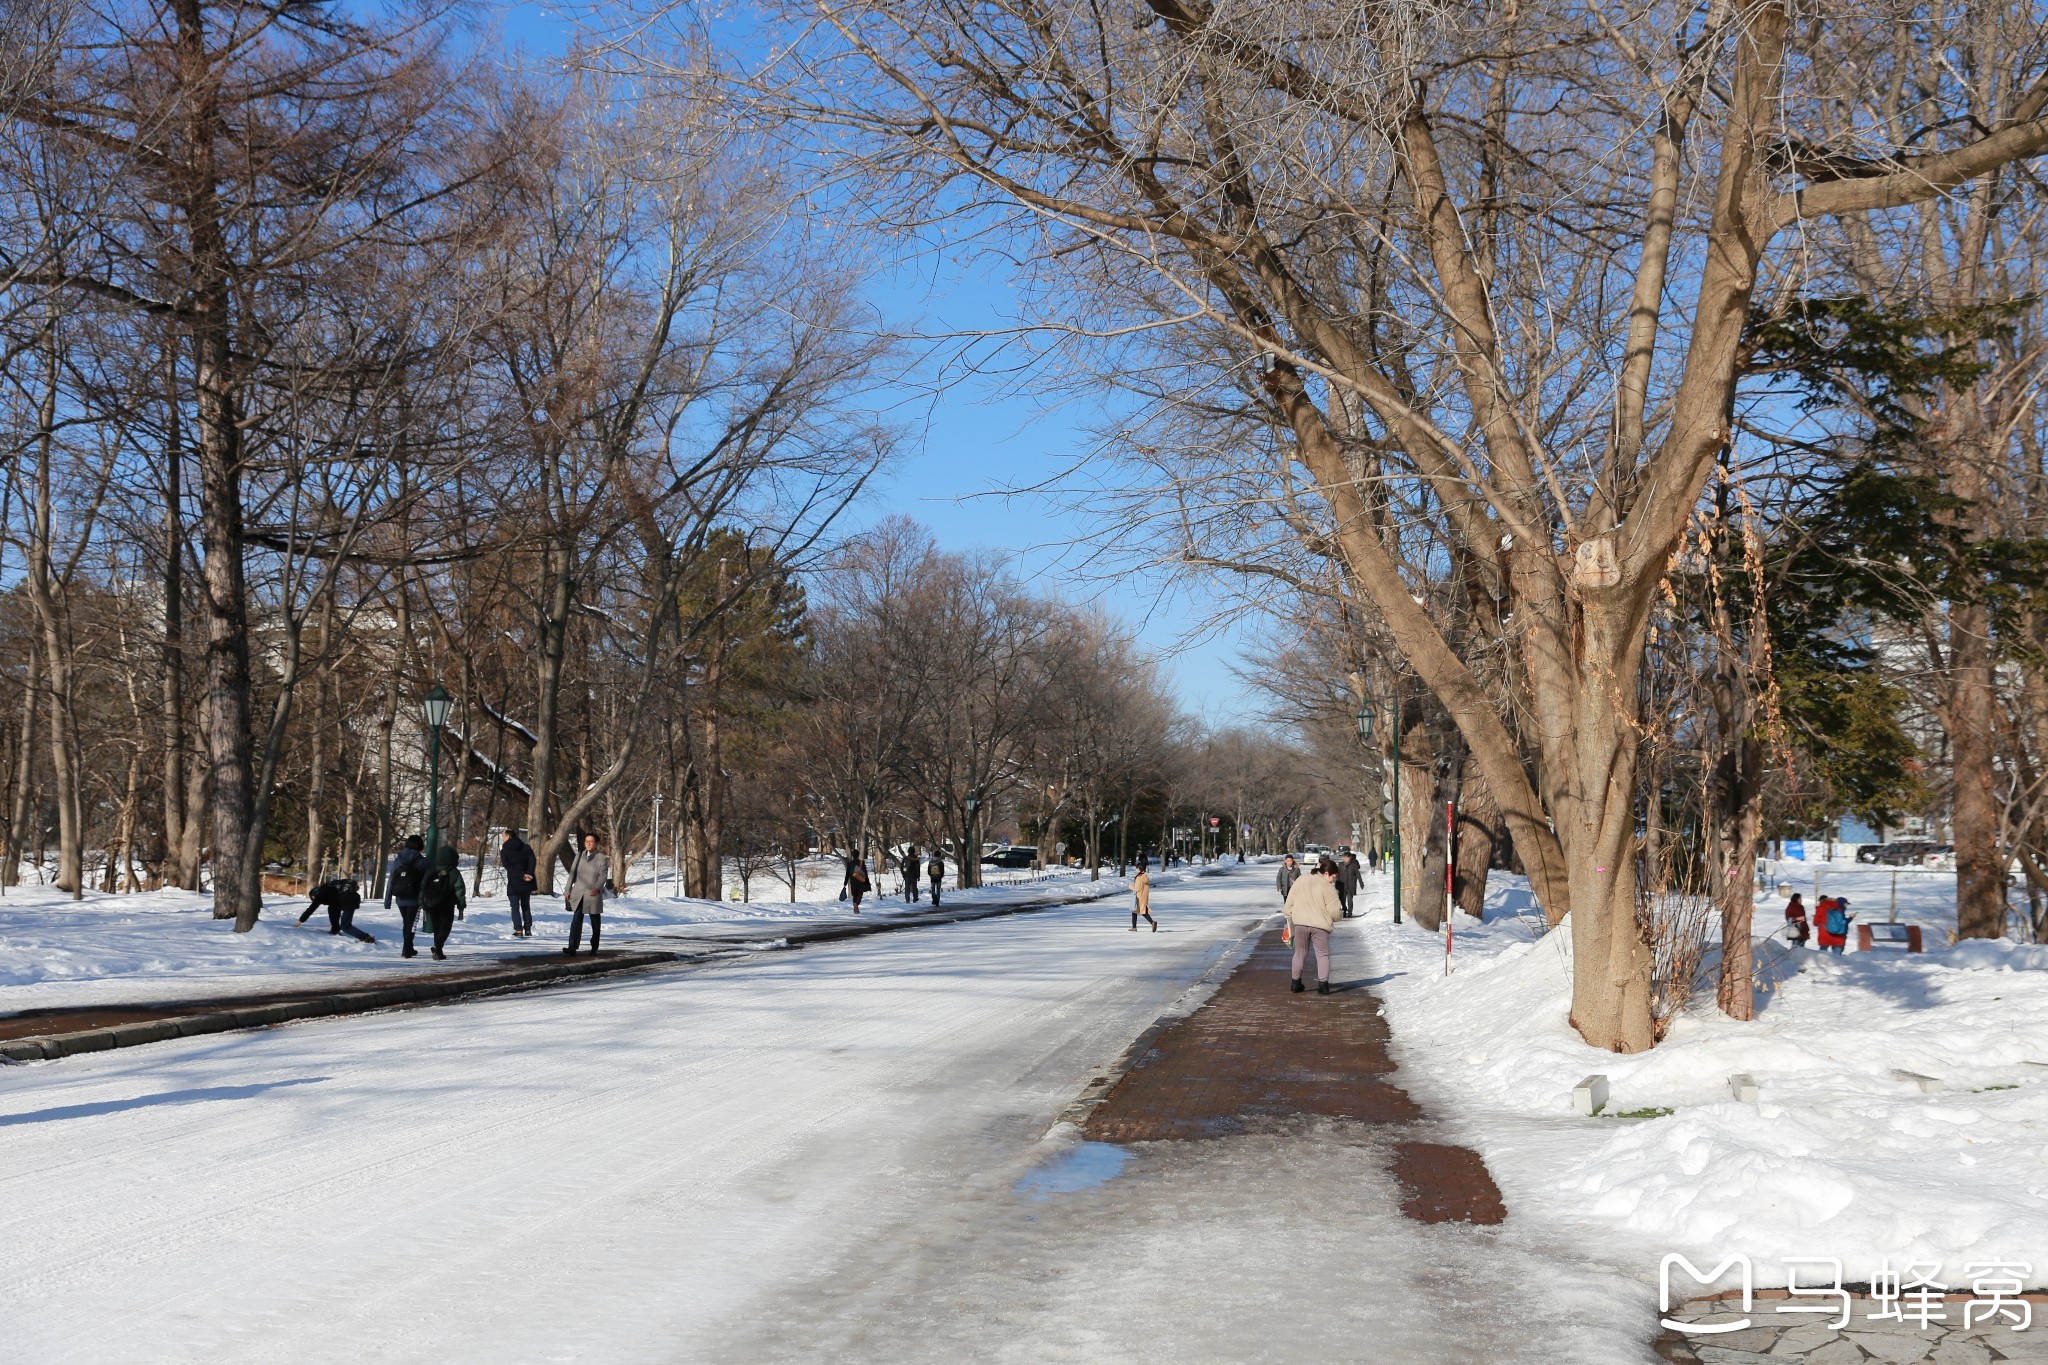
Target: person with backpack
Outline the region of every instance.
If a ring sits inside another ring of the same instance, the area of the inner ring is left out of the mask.
[[[608,856],[598,850],[596,834],[586,834],[570,871],[569,885],[565,895],[565,904],[572,914],[569,945],[562,951],[569,956],[578,952],[584,918],[587,912],[590,922],[592,956],[598,952],[603,908],[610,872]]]
[[[385,908],[391,908],[395,903],[401,915],[403,927],[402,957],[411,958],[417,955],[414,944],[415,922],[419,911],[421,889],[429,867],[423,853],[424,841],[420,835],[411,835],[387,867]]]
[[[362,942],[371,943],[377,942],[373,936],[353,925],[353,915],[360,908],[361,898],[357,882],[351,878],[339,877],[314,887],[309,905],[298,921],[301,925],[317,910],[325,906],[330,924],[330,935],[346,934]]]
[[[931,901],[934,907],[939,907],[945,869],[945,864],[939,847],[935,845],[926,866],[927,879],[931,893]]]
[[[1848,910],[1849,901],[1842,897],[1823,898],[1815,907],[1819,920],[1819,941],[1821,949],[1840,955],[1845,951],[1849,924],[1854,917]]]
[[[531,938],[532,932],[531,895],[534,887],[537,864],[535,852],[520,836],[519,831],[508,828],[500,851],[500,863],[505,872],[507,897],[510,904],[513,936],[517,938]]]
[[[1157,932],[1159,927],[1150,910],[1150,900],[1151,880],[1148,872],[1141,863],[1132,882],[1134,897],[1130,929],[1135,933],[1140,915],[1150,924],[1153,932]]]
[[[433,866],[422,883],[420,894],[420,908],[426,918],[433,937],[432,957],[438,961],[446,959],[444,949],[457,914],[466,907],[466,895],[457,850],[450,846],[437,848]]]
[[[922,868],[921,860],[916,846],[913,844],[908,846],[900,861],[904,890],[904,899],[912,903],[920,901],[919,885]]]

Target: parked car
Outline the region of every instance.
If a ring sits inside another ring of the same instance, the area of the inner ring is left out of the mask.
[[[1012,846],[985,853],[981,859],[981,866],[1011,869],[1026,869],[1034,867],[1037,861],[1037,849],[1027,846]]]

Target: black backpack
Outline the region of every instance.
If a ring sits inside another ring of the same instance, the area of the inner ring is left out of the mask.
[[[415,901],[420,897],[425,865],[423,859],[415,857],[400,862],[392,874],[390,887],[393,898],[403,901]]]
[[[420,905],[425,912],[436,913],[452,909],[457,904],[453,881],[456,873],[444,868],[437,869],[426,878],[421,895]]]

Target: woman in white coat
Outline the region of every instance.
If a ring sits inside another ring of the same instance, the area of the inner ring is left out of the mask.
[[[1326,854],[1321,856],[1315,869],[1297,880],[1287,894],[1283,914],[1291,927],[1293,952],[1290,991],[1301,992],[1305,989],[1302,976],[1310,946],[1314,947],[1319,973],[1317,990],[1319,994],[1329,994],[1330,957],[1329,938],[1331,928],[1342,915],[1342,905],[1337,889],[1338,869],[1333,859]]]

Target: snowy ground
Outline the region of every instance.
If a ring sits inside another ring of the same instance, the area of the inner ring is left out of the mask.
[[[11,887],[0,901],[0,1012],[123,1001],[190,998],[213,994],[299,987],[321,978],[373,971],[432,971],[434,964],[424,955],[408,963],[399,957],[399,911],[367,903],[354,921],[380,941],[372,946],[329,933],[324,909],[299,926],[305,898],[270,896],[258,927],[244,935],[212,917],[211,896],[174,890],[132,895],[89,894],[77,903],[52,888],[28,886]],[[709,923],[761,923],[770,936],[776,923],[847,915],[851,906],[836,900],[837,881],[820,900],[717,902],[658,895],[646,862],[636,867],[630,895],[607,902],[604,943],[618,948]],[[567,918],[557,897],[534,898],[536,938],[512,939],[508,905],[486,877],[486,894],[473,902],[449,939],[450,966],[521,952],[554,953],[566,942]],[[1087,895],[1128,885],[1113,878],[1091,883],[1084,871],[1064,868],[1035,877],[989,871],[992,886],[944,892],[945,907],[996,906]],[[867,899],[863,914],[892,915],[929,907],[886,896]],[[1160,885],[1181,872],[1155,874]]]
[[[1361,902],[1406,1084],[1458,1121],[1492,1167],[1514,1217],[1536,1218],[1589,1244],[1633,1247],[1634,1264],[1652,1268],[1666,1252],[1683,1252],[1705,1268],[1738,1251],[1754,1258],[1758,1284],[1785,1283],[1784,1257],[1839,1257],[1849,1282],[1868,1282],[1883,1264],[1939,1263],[1941,1283],[1968,1292],[1967,1263],[2001,1259],[2029,1264],[2028,1283],[2048,1283],[2048,947],[1984,941],[1952,947],[1954,876],[1900,874],[1898,918],[1925,924],[1928,953],[1824,955],[1773,939],[1759,943],[1759,964],[1773,980],[1756,1021],[1738,1024],[1714,1010],[1710,988],[1652,1052],[1629,1058],[1593,1051],[1568,1028],[1568,934],[1542,936],[1526,890],[1512,885],[1492,894],[1487,925],[1457,918],[1453,975],[1445,979],[1442,937],[1389,922],[1385,879],[1376,879]],[[1885,920],[1890,908],[1890,870],[1839,865],[1822,869],[1823,892],[1847,895],[1866,919]],[[1675,1112],[1656,1118],[1580,1117],[1569,1104],[1571,1087],[1593,1072],[1611,1078],[1610,1114],[1664,1107]],[[1782,929],[1782,903],[1774,889],[1758,902],[1758,931]],[[1758,1081],[1760,1102],[1737,1103],[1726,1083],[1738,1071]],[[1893,1074],[1897,1069],[1942,1078],[1946,1092],[1925,1095]],[[1793,882],[1812,904],[1812,865]]]
[[[1381,1152],[1344,1131],[1152,1145],[1113,1160],[1048,1130],[1071,1099],[1192,981],[1229,958],[1273,908],[1265,867],[1160,888],[1161,933],[1129,934],[1121,900],[491,1000],[168,1043],[0,1071],[0,1356],[37,1362],[444,1361],[1123,1361],[1376,1360],[1415,1365],[1642,1361],[1649,1318],[1640,1273],[1587,1263],[1540,1226],[1422,1228],[1395,1213]],[[1359,963],[1350,929],[1339,934],[1340,976]]]

